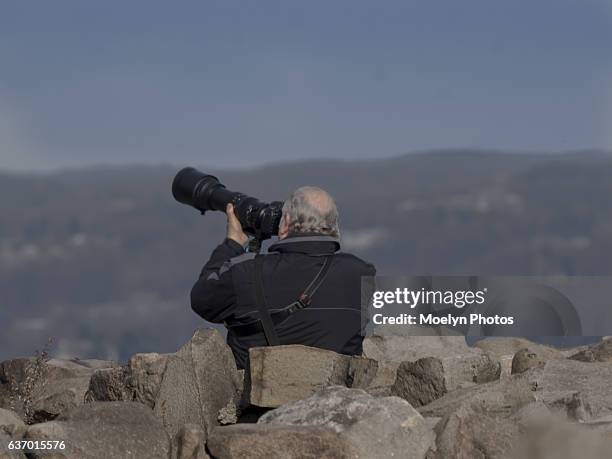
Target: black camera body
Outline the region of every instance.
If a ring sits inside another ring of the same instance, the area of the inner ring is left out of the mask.
[[[260,242],[278,234],[279,225],[282,214],[283,203],[279,201],[268,203],[261,202],[257,199],[241,193],[228,190],[215,176],[206,174],[192,167],[187,167],[177,173],[172,184],[172,192],[175,199],[179,202],[195,208],[203,213],[209,210],[225,211],[227,204],[233,204],[235,213],[241,224],[244,232]]]

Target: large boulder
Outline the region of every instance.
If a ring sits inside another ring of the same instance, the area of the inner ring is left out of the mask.
[[[242,379],[236,367],[233,355],[218,331],[211,329],[202,329],[195,332],[190,341],[173,354],[135,354],[124,368],[105,369],[97,372],[91,378],[87,399],[91,401],[109,401],[128,400],[137,401],[153,409],[155,414],[159,416],[171,437],[175,436],[184,424],[196,424],[201,426],[205,433],[217,425],[220,417],[226,422],[236,410],[242,390]]]
[[[57,449],[52,452],[40,450],[30,454],[34,458],[73,458],[96,459],[112,457],[137,458],[167,458],[170,453],[170,440],[162,424],[149,408],[139,402],[92,402],[78,407],[60,416],[56,420],[30,426],[23,439],[34,441],[63,441],[65,446],[63,450]]]
[[[99,369],[117,367],[115,362],[96,360],[74,360],[30,358],[20,358],[0,363],[0,385],[4,386],[5,397],[1,401],[4,407],[14,409],[27,423],[38,422],[53,419],[63,412],[82,404],[89,385],[92,374]]]
[[[307,397],[322,387],[333,385],[346,385],[350,362],[350,357],[326,350],[299,345],[251,348],[249,352],[249,366],[247,373],[246,381],[248,400],[252,405],[272,408],[280,406],[286,403]]]
[[[347,459],[360,457],[350,444],[333,429],[329,427],[316,426],[271,425],[253,424],[240,424],[231,426],[214,428],[207,444],[208,449],[215,459]]]
[[[376,457],[381,458],[401,457],[410,458],[424,458],[427,452],[434,444],[435,436],[428,422],[407,402],[397,397],[373,397],[362,390],[336,386],[332,386],[323,389],[304,399],[289,403],[265,414],[259,419],[258,424],[270,425],[315,426],[331,428],[357,452],[355,457],[364,458]]]

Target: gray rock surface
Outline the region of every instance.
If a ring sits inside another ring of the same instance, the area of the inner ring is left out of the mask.
[[[298,345],[289,345],[285,346],[252,348],[249,352],[249,365],[246,384],[249,402],[253,405],[272,408],[280,406],[286,403],[307,397],[320,388],[332,385],[345,385],[348,377],[350,357],[330,351]]]
[[[329,427],[314,426],[269,425],[253,424],[241,424],[237,425],[215,428],[211,434],[207,446],[214,459],[347,459],[360,457],[345,440]]]
[[[150,409],[141,403],[129,402],[92,402],[78,407],[60,416],[56,420],[30,426],[25,435],[26,440],[41,440],[64,441],[66,446],[65,450],[56,450],[52,453],[40,451],[32,454],[33,458],[66,458],[103,459],[116,457],[129,458],[167,458],[170,453],[170,441],[163,426]]]
[[[20,451],[10,450],[9,447],[9,442],[13,439],[0,428],[0,459],[25,459],[26,456]]]
[[[363,346],[363,355],[371,359],[379,361],[393,361],[398,362],[413,361],[426,357],[430,357],[454,355],[467,355],[480,353],[479,351],[469,347],[466,342],[464,336],[372,336],[364,339]]]
[[[18,414],[10,410],[0,408],[0,428],[7,426],[23,426],[24,422]]]
[[[193,424],[186,424],[180,428],[173,440],[172,445],[172,452],[171,459],[209,459],[210,457],[206,452],[205,446],[206,440],[206,434],[199,425]]]
[[[363,357],[354,357],[350,359],[347,387],[363,389],[372,395],[379,396],[387,396],[391,395],[391,390],[396,381],[397,371],[401,362],[387,361],[379,361]]]
[[[546,402],[551,403],[551,401],[558,400],[560,396],[566,397],[575,393],[579,393],[584,405],[588,407],[589,417],[597,418],[612,414],[612,364],[601,362],[586,362],[567,359],[563,360],[549,360],[541,370],[533,372],[531,376],[532,383],[537,387],[537,394]]]
[[[424,458],[428,450],[433,446],[435,437],[427,421],[407,402],[397,397],[374,397],[359,389],[350,389],[338,386],[333,386],[322,389],[305,399],[289,403],[267,413],[258,421],[258,425],[319,426],[331,428],[343,439],[354,448],[359,458],[389,458],[393,457],[416,458]]]
[[[536,459],[599,459],[611,457],[612,445],[612,436],[599,433],[582,424],[570,423],[550,419],[545,422],[541,422],[530,425],[506,457],[510,459],[521,459],[525,458]]]
[[[206,430],[206,424],[203,415],[204,411],[200,403],[198,389],[191,363],[177,356],[171,356],[168,360],[162,382],[155,401],[154,412],[161,420],[170,436],[174,437],[184,424],[196,424]]]
[[[177,352],[177,356],[188,362],[195,377],[195,381],[198,393],[198,403],[201,408],[205,431],[208,432],[217,425],[220,411],[227,410],[229,406],[234,406],[238,403],[242,388],[243,380],[237,369],[232,352],[219,332],[213,329],[197,330],[189,341]]]
[[[507,415],[508,413],[515,412],[536,401],[536,392],[532,381],[526,375],[518,375],[498,381],[457,389],[426,405],[417,409],[425,417],[438,417],[442,418],[451,414],[459,409],[463,404],[477,404],[484,405],[488,413],[499,413]]]

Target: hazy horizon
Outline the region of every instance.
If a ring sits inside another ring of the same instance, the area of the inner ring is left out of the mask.
[[[231,166],[217,166],[196,161],[186,163],[167,161],[148,162],[144,160],[136,160],[128,162],[95,162],[84,164],[67,165],[40,169],[16,168],[6,168],[0,167],[0,173],[22,175],[34,174],[42,176],[100,169],[121,169],[139,167],[164,168],[178,168],[190,166],[210,171],[245,172],[256,171],[270,167],[277,167],[292,166],[317,162],[352,163],[365,163],[375,161],[391,161],[401,159],[410,156],[433,155],[472,154],[497,155],[542,156],[566,156],[578,154],[593,154],[612,155],[612,150],[584,148],[567,151],[513,151],[497,149],[477,148],[446,148],[423,150],[384,156],[364,157],[355,159],[337,156],[283,159],[265,161],[258,164],[246,164]]]

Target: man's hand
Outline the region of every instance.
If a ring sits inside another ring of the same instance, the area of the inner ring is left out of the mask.
[[[234,241],[243,246],[247,243],[249,239],[242,229],[241,224],[235,214],[233,205],[231,203],[226,205],[227,223],[227,230],[226,237]]]

